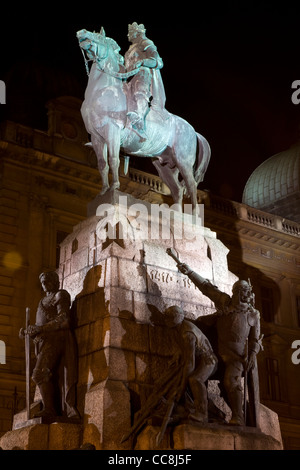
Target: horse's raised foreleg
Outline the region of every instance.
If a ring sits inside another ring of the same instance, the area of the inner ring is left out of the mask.
[[[109,171],[109,167],[107,159],[107,146],[105,142],[105,141],[98,137],[96,137],[92,135],[91,138],[93,148],[96,154],[98,163],[98,167],[102,180],[102,188],[100,192],[100,194],[104,194],[109,188],[109,181],[108,177]]]

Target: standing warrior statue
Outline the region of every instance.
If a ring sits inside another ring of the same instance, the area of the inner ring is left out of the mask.
[[[41,395],[44,408],[34,416],[52,420],[57,416],[62,414],[69,418],[79,418],[79,414],[75,406],[75,390],[77,378],[77,355],[75,339],[70,327],[70,296],[67,291],[59,288],[59,279],[57,273],[53,271],[40,274],[39,278],[43,289],[46,295],[41,299],[37,308],[35,325],[29,325],[25,330],[21,329],[19,334],[21,338],[28,334],[35,343],[36,364],[32,376],[33,381],[38,385]],[[62,372],[62,377],[59,377],[59,372]],[[61,391],[57,390],[61,384]]]
[[[139,72],[133,76],[130,81],[130,91],[128,99],[128,111],[127,115],[132,127],[138,130],[142,137],[144,129],[144,121],[150,106],[163,110],[166,100],[165,93],[160,71],[163,66],[163,62],[157,51],[157,49],[153,42],[145,36],[146,29],[143,24],[138,24],[135,22],[128,26],[128,40],[132,43],[125,55],[125,67],[128,72],[139,68]]]
[[[205,324],[205,321],[215,322],[217,330],[218,342],[218,354],[225,366],[225,370],[223,384],[232,413],[230,424],[241,425],[246,425],[245,406],[243,411],[244,398],[241,381],[242,375],[246,378],[245,385],[248,389],[250,413],[248,424],[259,427],[258,407],[259,403],[259,388],[256,357],[257,353],[262,349],[260,333],[260,313],[254,306],[254,296],[250,282],[239,280],[232,287],[232,297],[221,291],[215,286],[195,272],[187,265],[180,262],[168,249],[167,251],[177,262],[178,269],[189,277],[202,293],[213,301],[217,310],[214,314],[201,317],[197,320],[196,325]]]

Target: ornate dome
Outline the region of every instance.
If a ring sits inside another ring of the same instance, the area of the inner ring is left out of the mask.
[[[255,208],[271,213],[276,214],[293,221],[300,222],[300,142],[299,142],[287,150],[279,153],[271,157],[264,162],[252,173],[245,186],[243,194],[243,203]]]

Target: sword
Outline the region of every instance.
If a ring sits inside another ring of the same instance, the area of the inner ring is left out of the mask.
[[[248,367],[248,338],[246,339],[245,348],[245,357],[244,376],[244,419],[245,425],[246,427],[247,408],[247,393]]]
[[[181,264],[181,263],[175,252],[175,250],[171,248],[167,248],[166,251],[167,254],[174,259],[174,260],[177,264]]]
[[[168,401],[168,405],[166,414],[165,414],[161,428],[157,436],[156,437],[156,446],[158,447],[160,444],[163,438],[168,424],[173,411],[173,409],[175,405],[175,397],[170,397],[172,398]]]
[[[29,327],[30,323],[30,308],[26,308],[26,316],[25,337],[25,353],[26,375],[26,402],[27,420],[31,419],[30,418],[30,337],[28,333],[27,332],[27,328]]]

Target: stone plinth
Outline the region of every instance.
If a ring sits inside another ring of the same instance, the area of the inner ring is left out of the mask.
[[[35,424],[10,431],[0,438],[0,447],[4,450],[70,450],[79,448],[82,438],[82,429],[81,425],[64,423],[53,423],[49,424]]]
[[[214,423],[209,423],[205,425],[190,424],[182,424],[172,427],[168,427],[163,440],[159,446],[156,445],[156,439],[161,427],[150,425],[145,426],[138,436],[136,441],[135,450],[282,450],[283,447],[279,423],[277,414],[260,403],[260,429],[246,426],[231,426],[227,424],[222,425]]]
[[[240,428],[242,427],[235,428],[231,426],[207,425],[202,427],[198,427],[186,424],[182,424],[174,429],[173,436],[173,450],[236,450],[282,450],[282,444],[271,436],[258,431],[249,427]]]
[[[177,270],[176,263],[166,252],[166,248],[173,248],[181,260],[229,293],[236,277],[228,271],[227,260],[228,249],[216,238],[216,234],[204,227],[200,220],[185,212],[181,214],[173,209],[148,203],[119,192],[114,192],[98,198],[89,207],[90,217],[75,227],[73,231],[61,245],[60,274],[62,287],[69,291],[76,307],[77,325],[76,331],[79,353],[79,380],[78,384],[79,410],[83,418],[83,440],[95,445],[97,449],[128,449],[133,444],[129,441],[121,444],[122,437],[131,426],[132,416],[142,405],[151,391],[154,383],[165,370],[167,363],[178,347],[172,335],[165,327],[153,326],[151,322],[152,306],[162,311],[172,305],[181,306],[190,320],[213,311],[213,304],[188,279]]]
[[[122,438],[131,427],[134,414],[141,408],[150,394],[156,381],[161,377],[178,348],[172,332],[163,326],[154,325],[151,321],[154,311],[162,312],[171,305],[177,305],[183,308],[187,320],[214,312],[214,304],[198,290],[189,279],[178,271],[176,263],[166,252],[166,248],[173,248],[181,261],[186,263],[225,292],[231,293],[231,287],[238,278],[228,270],[227,259],[228,250],[216,236],[191,215],[183,214],[142,201],[115,191],[99,198],[90,205],[90,216],[75,227],[73,232],[62,242],[59,273],[62,287],[70,293],[76,318],[76,334],[79,358],[78,409],[82,417],[81,444],[92,443],[96,449],[111,450],[133,449],[136,441],[131,438],[122,443]],[[199,429],[182,427],[173,429],[173,438],[168,438],[171,430],[167,430],[160,448],[169,448],[176,442],[177,449],[192,448],[191,440],[199,440]],[[138,449],[151,449],[156,431],[151,428],[143,431],[139,438]],[[232,442],[227,431],[220,431],[219,446],[224,436],[224,449]]]

